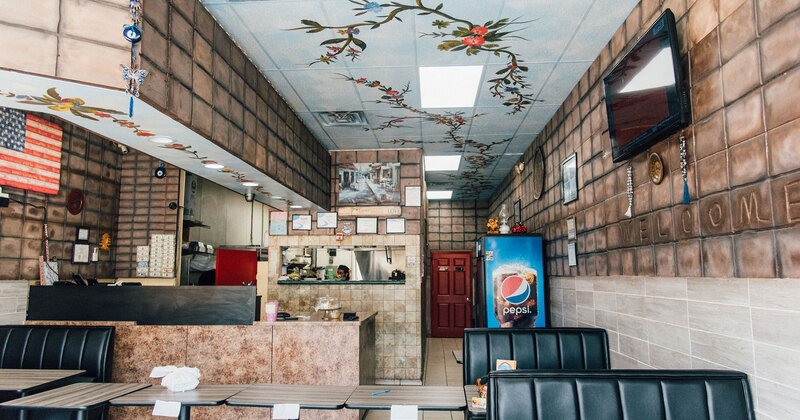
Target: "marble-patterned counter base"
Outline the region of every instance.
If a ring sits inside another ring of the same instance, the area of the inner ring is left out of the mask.
[[[167,326],[152,325],[142,326],[129,322],[31,321],[27,324],[54,325],[114,325],[115,329],[112,381],[117,382],[160,384],[160,379],[148,378],[153,367],[166,365],[195,366],[201,370],[201,383],[224,384],[280,383],[291,384],[352,385],[375,383],[375,314],[359,314],[360,321],[257,322],[249,326]],[[221,420],[258,419],[271,418],[270,408],[232,407],[223,405],[218,407],[192,407],[192,419]],[[328,420],[358,420],[359,412],[352,410],[303,410],[302,418]],[[110,407],[109,414],[110,419],[151,419],[152,407]]]

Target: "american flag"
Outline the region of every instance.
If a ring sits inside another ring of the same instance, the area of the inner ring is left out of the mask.
[[[8,186],[50,194],[58,194],[59,184],[61,163],[62,129],[57,125],[17,110],[0,107],[0,185]]]

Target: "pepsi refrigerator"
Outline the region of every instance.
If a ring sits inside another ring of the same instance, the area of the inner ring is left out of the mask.
[[[507,234],[505,235],[488,235],[479,239],[476,247],[477,265],[475,283],[476,305],[474,305],[476,325],[483,327],[495,328],[516,327],[521,328],[544,327],[548,325],[548,312],[545,285],[542,236],[537,235]]]

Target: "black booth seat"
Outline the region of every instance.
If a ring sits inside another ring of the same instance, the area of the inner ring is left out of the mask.
[[[609,349],[607,332],[603,329],[593,328],[565,328],[473,328],[464,330],[463,349],[463,385],[475,385],[478,378],[484,377],[495,368],[497,359],[515,360],[519,369],[565,369],[572,370],[595,369],[610,369]],[[471,420],[485,419],[487,414],[468,412],[467,417]]]
[[[652,419],[681,420],[707,419],[712,420],[755,420],[755,415],[747,377],[743,372],[707,370],[615,370],[593,371],[522,370],[518,371],[497,371],[489,373],[489,390],[487,400],[488,418],[496,420],[572,419],[579,420],[648,420]]]
[[[0,368],[11,369],[49,369],[84,370],[87,372],[77,381],[111,382],[113,359],[114,335],[114,326],[45,325],[10,325],[0,327]],[[30,419],[39,418],[55,419],[60,418],[71,418],[71,413],[32,412],[28,413]],[[20,397],[15,392],[6,393],[0,392],[0,401],[6,401]],[[2,410],[0,418],[7,418],[13,412]]]
[[[516,360],[518,369],[610,369],[609,349],[607,332],[603,329],[593,328],[473,328],[464,330],[463,349],[463,385],[475,384],[477,379],[486,375],[495,368],[497,359]]]

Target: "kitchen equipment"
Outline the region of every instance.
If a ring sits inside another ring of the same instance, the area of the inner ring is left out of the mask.
[[[318,298],[317,303],[315,306],[315,311],[323,311],[322,320],[331,320],[338,319],[340,315],[341,307],[338,303],[335,298],[327,296]]]

